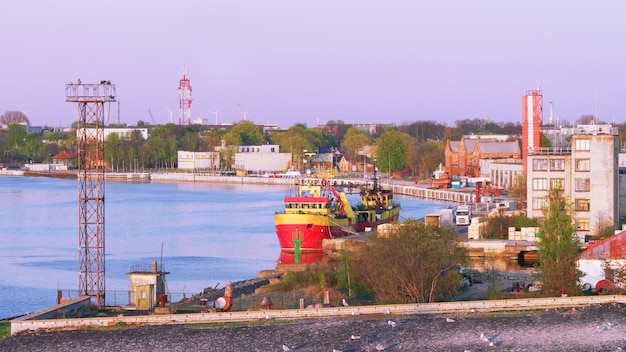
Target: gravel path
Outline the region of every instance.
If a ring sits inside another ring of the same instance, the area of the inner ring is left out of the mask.
[[[290,321],[267,321],[251,323],[246,325],[213,327],[198,325],[149,326],[111,329],[27,333],[12,336],[0,341],[0,351],[146,351],[150,350],[167,351],[283,351],[283,345],[292,346],[294,351],[360,351],[377,351],[377,347],[392,351],[615,351],[626,348],[626,305],[603,305],[583,308],[525,312],[498,313],[489,316],[471,312],[452,316],[422,315],[398,316],[389,315],[372,317],[368,316]],[[487,338],[492,337],[493,347],[481,338],[481,333]],[[395,322],[395,328],[389,324],[390,320]]]

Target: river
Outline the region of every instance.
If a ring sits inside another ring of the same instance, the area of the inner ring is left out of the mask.
[[[167,277],[168,287],[174,299],[201,292],[204,288],[256,277],[258,271],[275,268],[280,252],[273,225],[273,213],[282,208],[282,200],[289,186],[203,183],[141,183],[107,182],[105,188],[106,304],[126,304],[129,280],[125,273],[134,265],[149,265],[152,260],[162,261],[165,270],[171,272]],[[0,177],[0,319],[43,309],[55,303],[57,290],[75,290],[78,286],[78,185],[77,180],[36,177]],[[420,218],[447,206],[447,204],[395,195],[402,206],[401,218]]]

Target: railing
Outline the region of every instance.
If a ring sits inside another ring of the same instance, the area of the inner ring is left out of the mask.
[[[539,148],[530,148],[528,152],[529,155],[566,155],[571,154],[573,148],[569,147],[551,147],[549,148],[545,147],[541,147]]]

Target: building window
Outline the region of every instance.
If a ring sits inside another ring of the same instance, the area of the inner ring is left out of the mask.
[[[582,192],[586,192],[590,191],[590,179],[588,178],[576,178],[575,181],[575,191]]]
[[[541,197],[537,197],[539,198],[533,198],[532,202],[533,210],[542,210],[545,206],[546,205],[545,198]]]
[[[589,151],[590,149],[590,140],[588,139],[577,139],[575,142],[575,150],[578,151]]]
[[[553,171],[564,171],[565,169],[565,160],[563,159],[550,159],[550,170]]]
[[[548,169],[548,159],[533,159],[533,171],[547,171]]]
[[[550,181],[550,187],[553,189],[558,189],[563,190],[564,188],[564,184],[565,182],[563,178],[552,178]]]
[[[578,211],[584,211],[586,212],[590,210],[590,200],[588,199],[576,199],[575,202],[575,210]]]
[[[544,178],[533,178],[533,190],[548,190],[548,179]]]
[[[588,219],[580,219],[576,220],[576,229],[579,231],[589,231],[590,229],[590,220]]]
[[[590,160],[588,159],[576,159],[575,166],[575,171],[579,172],[580,171],[590,171]]]

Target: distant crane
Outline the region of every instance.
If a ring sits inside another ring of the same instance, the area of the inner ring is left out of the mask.
[[[155,123],[152,112],[151,111],[149,107],[148,109],[149,115],[153,126],[154,124],[155,126]]]

